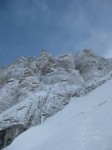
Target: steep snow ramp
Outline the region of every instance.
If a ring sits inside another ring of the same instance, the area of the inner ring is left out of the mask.
[[[48,119],[42,124],[38,126],[32,128],[23,133],[14,140],[7,150],[61,150],[111,150],[112,148],[112,95],[112,91],[111,93],[112,85],[112,80],[110,80],[102,86],[96,89],[92,92],[86,96],[85,96],[78,98],[73,98],[69,104],[61,111],[59,112],[55,115]]]

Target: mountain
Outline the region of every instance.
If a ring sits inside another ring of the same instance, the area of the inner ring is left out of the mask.
[[[18,135],[32,127],[36,125],[44,124],[44,121],[64,108],[72,99],[77,100],[77,97],[84,96],[103,84],[104,83],[112,78],[112,59],[106,59],[95,54],[90,50],[86,49],[77,53],[76,56],[70,55],[65,55],[57,57],[52,57],[47,51],[43,50],[41,55],[39,58],[31,57],[27,59],[22,57],[9,66],[0,68],[0,96],[1,94],[0,101],[0,149],[10,144]]]
[[[104,150],[111,150],[112,148],[112,125],[111,121],[112,115],[112,95],[111,91],[112,85],[112,80],[104,84],[103,86],[99,87],[87,95],[82,97],[76,98],[72,98],[70,102],[63,110],[59,112],[55,115],[49,118],[42,124],[38,126],[33,127],[22,134],[15,139],[10,146],[5,150],[46,150],[44,149],[51,150]]]

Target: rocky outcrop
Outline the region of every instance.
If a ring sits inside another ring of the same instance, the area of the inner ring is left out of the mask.
[[[15,138],[20,134],[26,130],[22,125],[17,125],[15,126],[11,126],[8,128],[6,128],[0,131],[0,148],[6,147],[5,146],[10,144],[14,139]]]
[[[71,55],[65,55],[58,57],[52,57],[47,51],[43,50],[41,55],[39,58],[31,57],[27,59],[23,58],[23,57],[14,62],[13,64],[7,67],[0,69],[0,114],[0,148],[4,147],[11,143],[15,137],[29,128],[36,125],[40,124],[47,118],[55,114],[59,111],[66,105],[67,105],[72,97],[78,97],[84,95],[88,93],[108,80],[112,78],[112,60],[107,59],[100,57],[95,54],[90,50],[84,50],[78,53],[75,57]]]
[[[106,59],[102,57],[98,56],[95,54],[89,49],[84,49],[86,50],[81,51],[78,53],[77,54],[75,57],[75,61],[76,67],[80,72],[86,82],[89,82],[98,80],[106,75],[112,71],[112,60]]]

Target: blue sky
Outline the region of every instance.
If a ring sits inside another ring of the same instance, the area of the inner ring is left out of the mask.
[[[104,56],[112,56],[112,7],[112,0],[53,0],[0,0],[0,66],[9,64],[13,62],[17,58],[22,56],[27,57],[34,55],[39,57],[41,49],[45,49],[49,51],[53,55],[59,55],[65,53],[75,53],[80,50],[87,48],[94,50],[98,54]]]

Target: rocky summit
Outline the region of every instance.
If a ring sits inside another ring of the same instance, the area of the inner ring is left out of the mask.
[[[92,52],[89,48],[79,52],[75,55],[65,55],[57,57],[52,57],[47,51],[43,50],[41,55],[39,58],[31,57],[27,59],[23,57],[15,61],[12,65],[5,67],[0,67],[0,149],[8,145],[20,134],[31,127],[37,125],[41,124],[45,119],[55,114],[59,111],[63,109],[65,105],[67,105],[72,98],[79,97],[87,94],[96,88],[112,78],[112,59],[108,59],[98,56]]]

